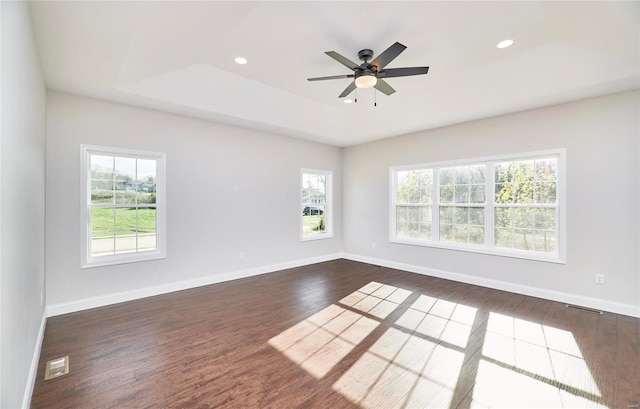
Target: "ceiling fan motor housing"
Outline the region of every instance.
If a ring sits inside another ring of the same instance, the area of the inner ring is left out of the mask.
[[[354,73],[354,78],[357,78],[363,76],[376,76],[377,73],[370,69],[366,68],[367,69],[356,70]]]
[[[358,52],[358,56],[360,60],[366,62],[370,61],[373,57],[374,52],[370,49],[363,49]]]

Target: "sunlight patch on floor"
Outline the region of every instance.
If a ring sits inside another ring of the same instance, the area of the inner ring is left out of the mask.
[[[574,407],[607,408],[600,404],[601,394],[572,332],[493,312],[479,312],[476,308],[376,282],[371,282],[342,299],[272,338],[268,343],[317,379],[323,378],[366,339],[368,348],[361,347],[354,363],[344,371],[333,385],[333,389],[364,409],[429,407],[448,408],[464,402],[471,407],[537,407],[541,408]],[[486,332],[478,332],[486,323]]]
[[[476,313],[476,309],[474,308],[458,304],[443,300],[421,295],[412,305],[396,322],[396,324],[406,329],[462,348],[466,347],[471,331],[472,326]]]
[[[380,319],[384,319],[392,312],[411,294],[411,292],[400,288],[375,282],[371,282],[355,292],[342,299],[339,303],[374,316]]]
[[[496,313],[490,313],[473,398],[474,406],[518,407],[524,404],[529,407],[604,407],[596,401],[601,397],[601,393],[594,379],[575,339],[571,332]]]
[[[464,353],[457,350],[466,347],[477,310],[474,308],[421,294],[411,305],[394,323],[392,328],[387,329],[368,350],[334,385],[334,389],[364,408],[429,407],[448,407],[451,403],[464,359]]]
[[[364,408],[382,408],[409,407],[448,407],[451,401],[465,354],[413,335],[390,327],[370,348],[333,386],[334,389]]]
[[[378,322],[335,305],[332,305],[269,340],[269,344],[277,349],[316,378],[322,378],[374,329],[378,326]]]
[[[269,340],[269,344],[277,349],[294,362],[318,379],[323,377],[379,325],[379,321],[332,303],[326,308]],[[376,282],[372,282],[339,301],[344,305],[379,319],[384,319],[397,308],[399,304],[412,293],[408,291]]]
[[[573,408],[608,408],[591,399],[574,394],[530,376],[481,359],[479,365],[471,408],[560,408],[564,407]]]

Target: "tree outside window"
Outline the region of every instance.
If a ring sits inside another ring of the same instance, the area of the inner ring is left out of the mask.
[[[564,149],[550,151],[527,153],[488,158],[391,168],[390,241],[394,242],[452,249],[563,263],[565,251],[564,238]]]

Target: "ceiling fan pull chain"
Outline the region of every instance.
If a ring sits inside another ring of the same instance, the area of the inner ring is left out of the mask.
[[[358,90],[356,87],[355,92],[355,97],[354,102],[356,103],[358,102],[357,95],[358,94]]]
[[[375,87],[374,90],[374,107],[377,107],[377,93]]]

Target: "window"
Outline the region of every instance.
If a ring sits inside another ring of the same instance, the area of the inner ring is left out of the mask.
[[[165,257],[165,247],[164,168],[165,154],[82,145],[82,213],[81,217],[82,229],[82,268],[156,259]]]
[[[499,162],[495,166],[495,247],[550,253],[554,253],[556,249],[557,167],[557,160],[552,158],[533,159]]]
[[[564,209],[563,200],[564,150],[549,151],[454,162],[398,167],[390,168],[391,190],[390,240],[394,242],[438,247],[555,262],[564,262]]]
[[[397,181],[398,185],[396,215],[396,233],[398,237],[403,238],[430,240],[432,231],[432,205],[433,173],[433,169],[413,169],[415,170],[401,171],[397,172]]]
[[[441,168],[439,174],[439,237],[441,242],[459,243],[480,245],[484,243],[485,181],[486,166],[481,164],[458,166]]]
[[[328,171],[302,169],[301,174],[301,234],[302,240],[308,240],[326,238],[332,237],[332,172]]]

